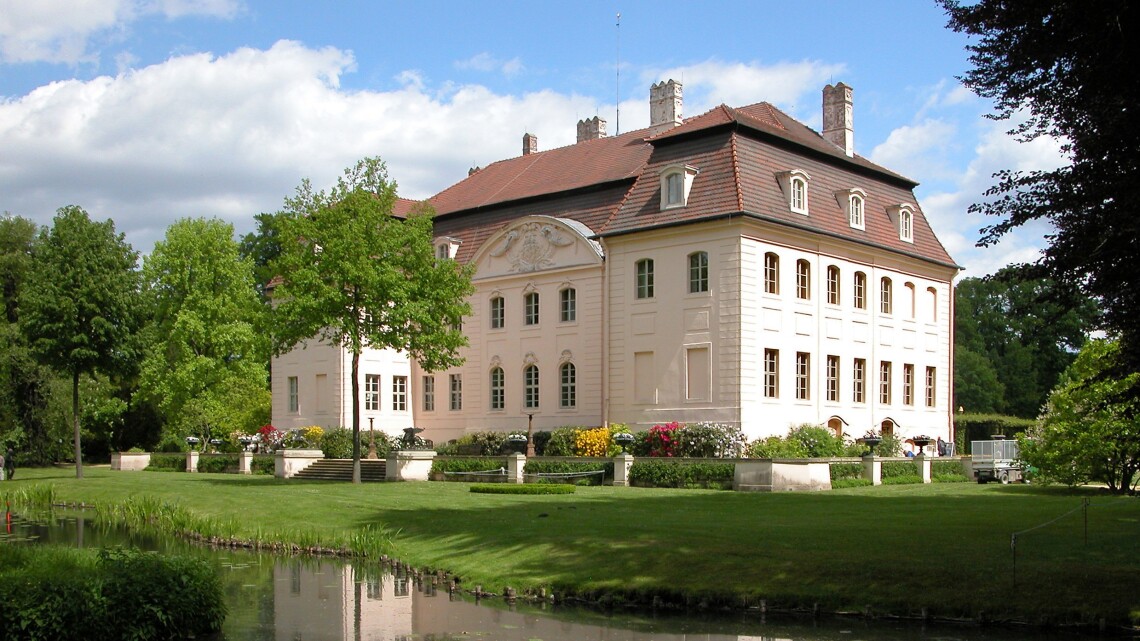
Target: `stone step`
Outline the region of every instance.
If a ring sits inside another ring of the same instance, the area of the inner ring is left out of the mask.
[[[292,477],[307,480],[327,480],[352,481],[353,462],[349,459],[319,459]],[[366,460],[361,460],[361,480],[373,482],[386,480],[386,462],[382,460]]]

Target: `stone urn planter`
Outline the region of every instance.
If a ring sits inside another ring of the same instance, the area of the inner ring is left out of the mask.
[[[617,444],[622,447],[622,453],[626,453],[628,448],[634,441],[634,437],[631,433],[621,432],[613,435],[613,441]]]

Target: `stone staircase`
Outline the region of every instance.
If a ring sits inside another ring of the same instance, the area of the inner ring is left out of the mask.
[[[353,463],[351,459],[319,459],[292,477],[296,479],[309,480],[332,480],[350,482],[352,478]],[[361,468],[361,482],[375,482],[384,481],[386,476],[386,461],[364,459],[360,460]]]

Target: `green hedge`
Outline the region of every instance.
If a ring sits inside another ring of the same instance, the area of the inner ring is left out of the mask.
[[[919,475],[917,464],[913,459],[908,459],[904,461],[882,461],[881,475],[885,484],[886,479],[895,477],[912,476],[918,477]]]
[[[199,457],[197,471],[203,473],[237,473],[240,465],[240,454],[204,454]],[[152,453],[149,464],[145,471],[159,471],[184,472],[186,467],[186,454],[158,453]],[[260,474],[273,475],[275,471],[274,454],[255,454],[252,459],[251,470],[252,474]]]
[[[226,611],[220,580],[209,564],[201,560],[120,549],[97,552],[46,546],[24,546],[0,545],[0,603],[4,604],[0,640],[27,641],[83,638],[94,641],[129,639],[164,639],[187,638],[214,633],[220,630]]]
[[[600,471],[604,474],[591,474],[587,476],[551,477],[531,478],[527,481],[539,481],[547,483],[556,483],[586,485],[602,485],[604,481],[613,479],[614,469],[612,462],[581,462],[559,461],[543,461],[529,460],[524,467],[524,475],[555,474],[559,475],[568,474],[580,474]]]
[[[832,463],[830,466],[830,477],[832,481],[833,487],[835,487],[835,481],[840,480],[864,480],[865,468],[862,463]]]
[[[956,459],[951,460],[937,460],[932,462],[932,481],[940,483],[967,482],[970,480],[965,474],[961,462]]]
[[[921,476],[913,473],[908,475],[898,475],[889,477],[883,476],[882,481],[883,485],[923,484]]]
[[[237,473],[239,466],[239,454],[204,454],[199,456],[197,467],[197,471],[201,473]]]
[[[864,487],[872,485],[872,481],[864,478],[841,478],[841,479],[832,479],[832,489],[839,489],[855,487]]]
[[[433,461],[431,472],[432,478],[437,480],[471,482],[476,481],[484,482],[505,481],[505,475],[497,476],[478,474],[461,474],[465,472],[485,472],[501,468],[505,470],[507,466],[506,458],[495,457],[473,458],[441,458],[437,456]]]
[[[691,463],[659,459],[635,460],[630,470],[629,484],[642,487],[690,488],[708,489],[731,489],[735,473],[735,463],[705,463],[701,462]]]
[[[994,435],[999,434],[1012,438],[1034,425],[1036,421],[1032,419],[1024,419],[1016,417],[996,414],[970,414],[966,413],[954,416],[957,454],[970,454],[970,442],[976,440],[988,440]]]
[[[149,464],[145,471],[177,471],[184,472],[186,468],[186,453],[152,453]]]

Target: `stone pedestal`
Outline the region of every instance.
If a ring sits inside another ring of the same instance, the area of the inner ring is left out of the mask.
[[[389,453],[386,459],[386,479],[402,481],[428,481],[434,458],[436,453],[431,450],[396,450]]]
[[[623,452],[614,457],[614,475],[613,486],[629,486],[629,473],[635,458],[631,454]]]
[[[864,478],[870,480],[875,487],[882,484],[882,461],[878,459],[872,454],[863,457],[864,473]]]
[[[192,450],[187,452],[186,463],[186,471],[192,473],[196,473],[199,460],[199,452]]]
[[[244,474],[252,474],[252,462],[253,456],[251,452],[245,451],[241,451],[239,458],[239,473]]]
[[[525,482],[524,477],[524,471],[527,458],[524,454],[516,453],[507,456],[507,473],[506,482],[511,483],[520,484]]]
[[[117,452],[111,454],[111,469],[121,471],[140,471],[149,466],[151,456],[150,453]]]
[[[829,462],[825,460],[801,459],[759,459],[738,461],[735,466],[733,489],[739,491],[813,491],[831,489]]]
[[[275,476],[279,478],[291,478],[297,473],[323,457],[323,452],[318,449],[283,449],[277,451],[275,457]]]
[[[920,454],[914,458],[918,469],[918,473],[921,478],[923,483],[928,484],[932,482],[932,459],[924,454]]]

